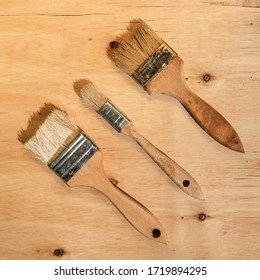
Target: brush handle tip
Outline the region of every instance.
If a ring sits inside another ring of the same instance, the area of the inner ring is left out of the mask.
[[[155,241],[162,243],[167,243],[167,235],[162,225],[149,209],[148,209],[141,203],[128,194],[118,187],[111,183],[104,173],[102,165],[102,155],[100,151],[97,151],[95,155],[68,181],[68,185],[72,187],[83,187],[90,186],[98,190],[104,194],[115,206],[119,211],[133,227],[145,236]]]

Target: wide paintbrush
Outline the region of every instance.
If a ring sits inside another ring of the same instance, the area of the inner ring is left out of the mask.
[[[146,23],[139,19],[131,21],[127,32],[116,38],[116,41],[111,42],[107,50],[108,55],[117,66],[129,75],[143,87],[149,94],[156,93],[166,94],[177,98],[194,119],[210,136],[223,145],[233,150],[240,152],[245,152],[242,143],[237,133],[227,120],[211,106],[191,91],[187,86],[182,76],[183,61],[171,47],[164,42]]]
[[[138,132],[131,120],[127,117],[90,81],[86,79],[80,79],[74,83],[74,91],[81,97],[82,101],[101,115],[116,131],[121,132],[129,136],[136,141],[151,158],[180,189],[192,197],[203,201],[204,197],[200,187],[193,177],[174,161],[150,142]]]
[[[152,239],[163,243],[167,243],[166,233],[157,218],[142,204],[122,190],[111,183],[104,173],[102,163],[102,153],[94,142],[77,126],[71,121],[67,114],[52,104],[46,104],[40,111],[32,116],[28,123],[27,130],[21,130],[18,135],[18,139],[25,145],[26,149],[45,164],[53,171],[69,186],[74,188],[79,187],[83,190],[85,186],[95,188],[107,196],[116,207],[128,221],[135,228],[144,235]]]

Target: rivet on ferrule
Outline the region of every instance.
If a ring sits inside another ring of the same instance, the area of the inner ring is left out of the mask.
[[[132,77],[140,84],[145,88],[163,69],[173,58],[177,56],[177,53],[168,46],[164,41],[163,43],[142,65],[130,76]]]
[[[121,112],[111,103],[108,100],[98,111],[98,113],[104,117],[112,127],[113,127],[119,132],[121,132],[125,125],[129,123],[130,120]]]

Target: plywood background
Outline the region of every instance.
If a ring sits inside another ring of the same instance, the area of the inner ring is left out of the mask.
[[[0,259],[238,259],[260,259],[260,71],[260,24],[259,1],[206,1],[200,0],[168,1],[136,1],[63,1],[21,1],[0,1],[0,120],[1,124],[0,151]],[[29,116],[45,102],[51,102],[67,111],[73,120],[87,132],[103,151],[105,173],[118,182],[118,186],[147,206],[159,219],[164,226],[169,238],[169,245],[163,245],[146,238],[131,227],[104,196],[91,188],[80,193],[68,188],[50,171],[26,152],[16,138],[18,130],[25,127]],[[246,152],[242,154],[226,149],[208,136],[193,120],[174,98],[163,96],[150,96],[109,61],[105,51],[107,45],[116,35],[124,30],[128,21],[133,18],[142,18],[185,60],[184,75],[190,88],[224,115],[232,124],[242,139]],[[143,135],[187,170],[200,183],[206,198],[206,202],[199,202],[183,194],[132,140],[117,133],[95,113],[83,106],[71,87],[74,80],[85,77],[90,79],[130,117]],[[55,249],[63,249],[63,256],[57,256],[53,253]],[[200,212],[208,216],[203,222],[198,219]],[[206,83],[203,79],[204,74],[209,74],[212,79]]]

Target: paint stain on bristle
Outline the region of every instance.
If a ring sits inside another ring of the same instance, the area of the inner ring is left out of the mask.
[[[80,133],[81,129],[71,122],[71,121],[66,113],[58,108],[54,104],[47,103],[37,112],[33,114],[30,118],[26,129],[23,129],[18,132],[18,140],[23,143],[26,149],[36,158],[42,161],[43,163],[48,164],[58,155],[59,155],[62,150],[75,139],[76,136]]]
[[[83,88],[84,87],[91,82],[87,79],[79,79],[75,81],[74,80],[73,87],[75,92],[80,96],[81,91]]]
[[[50,103],[46,103],[38,112],[32,114],[32,115],[28,121],[27,128],[26,130],[22,129],[18,132],[18,139],[21,143],[25,144],[36,132],[52,111],[58,109],[56,106]]]

